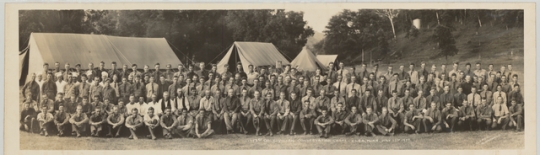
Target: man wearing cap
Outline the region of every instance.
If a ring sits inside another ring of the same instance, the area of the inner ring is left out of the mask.
[[[150,100],[153,94],[155,94],[159,93],[160,86],[156,83],[155,82],[155,77],[151,76],[153,77],[150,77],[150,84],[149,82],[146,86],[146,96],[148,101]]]
[[[30,96],[34,101],[38,101],[40,92],[40,87],[38,83],[36,81],[36,74],[32,72],[30,81],[29,81],[23,86],[21,94],[22,94],[23,98],[27,99],[27,96]]]

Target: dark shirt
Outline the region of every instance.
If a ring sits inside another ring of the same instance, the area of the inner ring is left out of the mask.
[[[226,96],[228,97],[224,98],[224,103],[225,105],[224,110],[227,112],[232,112],[237,113],[239,109],[239,105],[240,105],[238,98],[234,96],[232,97]]]
[[[301,99],[297,98],[296,99],[291,101],[290,104],[290,112],[297,114],[299,114],[299,113],[302,109],[302,104]]]
[[[36,111],[32,108],[28,108],[27,110],[23,110],[21,113],[21,115],[20,122],[24,122],[26,120],[24,120],[26,116],[28,116],[32,118],[35,118],[37,114],[36,115]]]

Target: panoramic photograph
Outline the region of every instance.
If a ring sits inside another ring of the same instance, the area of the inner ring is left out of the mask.
[[[19,130],[20,150],[283,150],[307,150],[312,149],[335,150],[503,150],[525,148],[525,126],[534,124],[525,124],[524,87],[535,87],[531,83],[525,84],[524,10],[496,9],[310,9],[289,7],[285,9],[136,10],[63,9],[59,10],[18,10],[19,90],[19,118],[7,116],[6,120],[19,119]]]

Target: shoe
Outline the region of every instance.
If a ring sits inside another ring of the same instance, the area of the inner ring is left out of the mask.
[[[320,134],[319,138],[320,136],[320,138],[324,138],[324,134]]]
[[[308,135],[308,133],[306,132],[303,133],[304,135]]]
[[[389,133],[386,135],[391,136],[395,135],[393,134],[395,133]]]
[[[329,138],[328,134],[326,134],[325,133],[324,138]]]
[[[277,135],[281,135],[282,133],[283,132],[279,131],[275,134]]]
[[[273,134],[274,133],[270,132],[270,136],[273,136]]]
[[[76,137],[79,138],[82,136],[79,134],[78,133]]]
[[[133,136],[134,141],[135,140],[138,140],[138,137],[137,136]]]
[[[152,137],[152,140],[156,140],[157,138],[156,137]]]
[[[133,136],[131,135],[127,138],[129,139],[133,139]]]
[[[42,135],[43,137],[44,133],[43,130],[42,132],[41,130],[40,135]]]
[[[106,137],[112,137],[114,135],[110,134],[107,134]]]
[[[245,130],[243,131],[246,136],[248,133],[248,132],[249,131]]]
[[[362,135],[358,132],[356,132],[357,137],[358,136],[360,136]]]

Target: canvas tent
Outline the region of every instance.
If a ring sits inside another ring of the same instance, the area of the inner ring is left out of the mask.
[[[335,62],[338,56],[339,55],[317,55],[316,57],[319,61],[320,62],[323,64],[325,65],[323,66],[329,66],[327,65],[331,62]]]
[[[318,68],[321,69],[325,69],[325,65],[318,60],[312,52],[305,47],[302,50],[291,63],[291,66],[294,67],[298,67],[299,70],[310,71],[314,71]]]
[[[236,63],[241,61],[244,71],[247,71],[250,64],[254,66],[268,66],[275,65],[277,61],[281,61],[283,65],[291,64],[277,49],[272,43],[250,42],[234,42],[220,62],[217,64],[219,73],[223,73],[225,70],[225,64],[229,64],[229,70],[235,69]]]
[[[165,38],[143,38],[121,37],[101,35],[83,34],[53,33],[32,33],[29,42],[29,50],[21,55],[21,60],[24,60],[26,55],[29,63],[22,63],[21,70],[20,80],[25,81],[26,77],[32,73],[43,72],[42,64],[49,63],[51,67],[56,61],[62,64],[69,63],[72,67],[76,64],[81,64],[81,69],[87,69],[89,63],[94,63],[97,67],[99,62],[103,61],[108,64],[115,61],[119,67],[125,64],[129,65],[136,64],[139,66],[148,65],[152,66],[157,63],[166,64],[171,64],[175,65],[182,64],[169,45]]]

